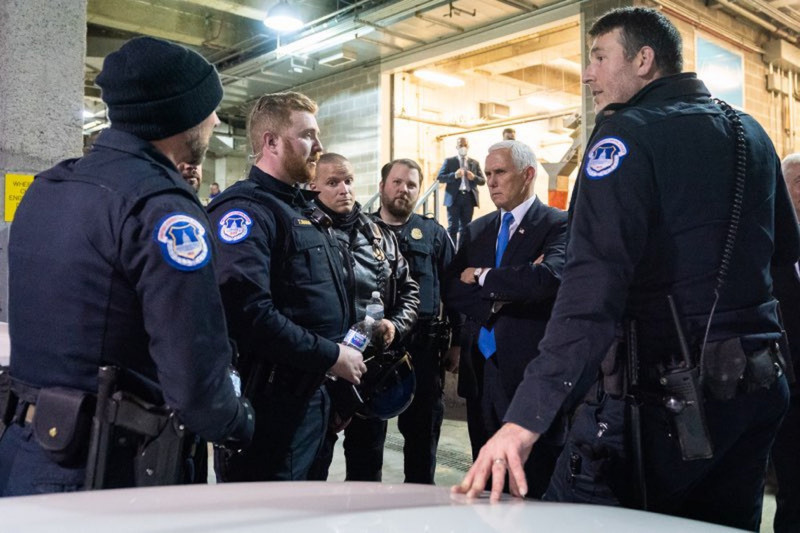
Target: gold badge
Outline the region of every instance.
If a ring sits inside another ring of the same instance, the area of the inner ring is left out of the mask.
[[[385,259],[385,255],[383,251],[380,247],[374,245],[373,249],[374,257],[379,261],[384,261]]]
[[[410,235],[413,239],[418,240],[422,239],[423,235],[422,231],[418,228],[413,228]]]

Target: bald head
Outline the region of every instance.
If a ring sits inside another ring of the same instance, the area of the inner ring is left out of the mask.
[[[318,200],[335,213],[346,214],[352,211],[355,203],[353,188],[354,176],[354,168],[347,158],[339,154],[333,153],[324,153],[320,158],[317,164],[316,175],[311,184],[311,189],[319,192]]]

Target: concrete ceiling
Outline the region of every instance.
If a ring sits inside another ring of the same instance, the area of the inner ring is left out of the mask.
[[[262,94],[286,89],[327,76],[343,69],[389,59],[400,54],[541,9],[560,0],[290,0],[307,22],[298,32],[280,37],[261,23],[267,11],[277,0],[88,0],[85,90],[88,111],[97,114],[86,121],[102,121],[102,107],[94,80],[105,56],[133,36],[149,35],[168,39],[194,48],[216,65],[225,86],[225,96],[220,108],[220,116],[233,126],[242,127],[248,103]],[[506,46],[470,53],[443,64],[442,68],[486,76],[501,76],[504,81],[530,84],[555,71],[564,78],[564,88],[569,92],[580,91],[580,56],[574,53],[579,27]],[[800,0],[708,0],[731,13],[775,28],[797,44],[800,36]],[[321,65],[320,60],[342,51],[352,60],[337,66]]]

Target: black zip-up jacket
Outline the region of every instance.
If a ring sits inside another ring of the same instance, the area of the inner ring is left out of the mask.
[[[598,114],[595,129],[586,150],[572,204],[565,269],[554,309],[540,348],[540,356],[531,363],[504,419],[543,434],[562,408],[568,409],[582,398],[596,378],[600,363],[615,337],[615,326],[626,316],[639,321],[640,358],[652,362],[664,355],[679,353],[666,295],[674,295],[691,348],[700,344],[714,299],[714,291],[731,213],[735,175],[735,138],[731,122],[693,72],[660,78],[644,87],[628,103],[611,105]],[[769,270],[771,261],[792,263],[800,256],[800,237],[780,168],[780,161],[767,134],[751,116],[739,112],[744,129],[747,162],[744,201],[730,267],[711,327],[709,341],[740,337],[763,341],[777,338],[780,332]]]
[[[11,373],[14,379],[38,388],[59,386],[97,392],[98,366],[118,365],[152,386],[130,391],[156,402],[163,400],[189,429],[210,440],[221,441],[245,427],[247,413],[235,396],[228,372],[232,357],[213,265],[214,248],[204,210],[173,164],[149,143],[112,127],[101,134],[88,155],[80,159],[67,160],[37,176],[17,210],[9,245]]]
[[[214,234],[219,244],[218,279],[232,338],[245,358],[279,365],[284,373],[317,375],[320,384],[325,372],[337,361],[338,343],[349,328],[351,321],[343,276],[343,267],[334,237],[310,217],[314,204],[309,201],[316,195],[283,183],[254,166],[247,180],[237,182],[215,198],[208,208]]]

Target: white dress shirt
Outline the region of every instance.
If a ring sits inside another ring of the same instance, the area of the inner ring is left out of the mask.
[[[518,206],[511,210],[513,216],[513,220],[509,227],[509,242],[519,226],[521,221],[527,213],[537,198],[535,194],[529,198]],[[484,268],[479,278],[478,282],[480,286],[483,286],[487,275],[491,268]],[[500,209],[500,221],[507,211]],[[498,228],[498,235],[499,237],[500,228]],[[497,238],[496,240],[496,247],[497,245]]]

